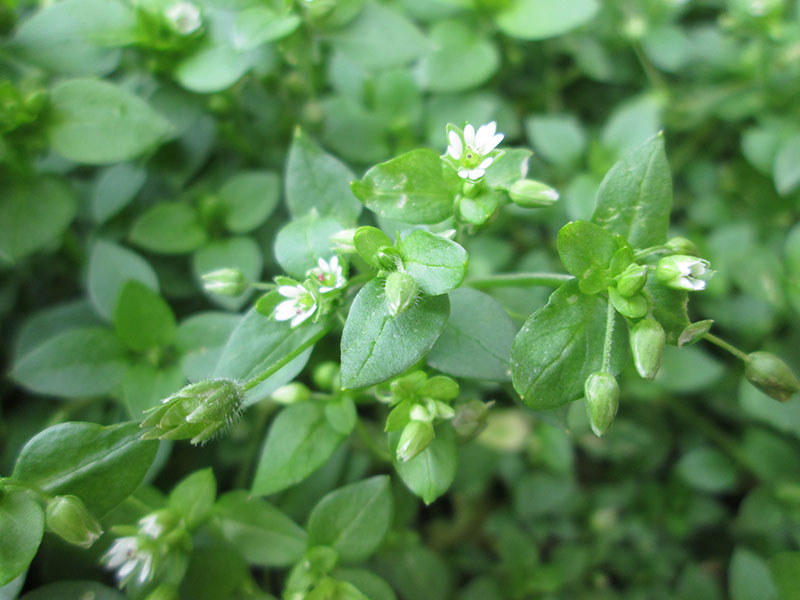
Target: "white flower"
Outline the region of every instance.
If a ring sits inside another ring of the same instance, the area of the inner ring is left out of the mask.
[[[159,517],[158,513],[152,513],[138,521],[140,531],[151,538],[158,538],[164,531],[164,525],[159,522]]]
[[[133,535],[116,539],[101,560],[108,569],[117,569],[116,576],[123,586],[138,570],[137,580],[141,583],[148,581],[153,574],[154,556],[152,551],[141,547],[138,538]]]
[[[327,262],[321,258],[318,259],[318,266],[307,273],[308,276],[312,276],[320,285],[319,290],[323,294],[346,286],[346,280],[343,274],[343,269],[339,262],[338,256],[334,256]]]
[[[668,287],[688,291],[699,291],[705,289],[707,281],[713,276],[714,271],[710,269],[710,264],[707,260],[687,255],[672,255],[661,259],[657,265],[656,274],[658,279]]]
[[[280,286],[277,291],[281,295],[289,299],[282,302],[275,307],[273,314],[274,319],[280,321],[291,320],[291,327],[293,328],[299,325],[313,315],[317,307],[316,301],[311,293],[302,284],[298,284],[293,286],[289,285]]]
[[[480,127],[476,132],[471,124],[466,125],[461,136],[457,131],[451,130],[448,135],[449,144],[446,155],[456,161],[458,175],[465,179],[476,180],[481,178],[494,160],[494,156],[489,156],[504,138],[503,134],[496,133],[496,122],[493,121]]]
[[[183,35],[188,35],[198,30],[202,26],[202,21],[200,9],[194,4],[190,2],[182,1],[173,4],[165,10],[165,15],[170,25],[176,33]]]

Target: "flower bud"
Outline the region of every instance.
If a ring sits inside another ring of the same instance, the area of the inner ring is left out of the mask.
[[[772,353],[759,351],[748,354],[745,360],[745,375],[752,384],[771,397],[782,402],[789,400],[792,395],[800,391],[800,382],[787,364]]]
[[[388,311],[392,316],[396,316],[414,305],[419,295],[419,287],[415,279],[406,273],[394,272],[388,275],[385,284],[385,292]]]
[[[304,384],[297,382],[292,382],[279,388],[273,392],[270,398],[277,403],[287,405],[302,402],[309,400],[311,396],[311,392]]]
[[[630,337],[631,349],[636,369],[640,376],[647,379],[652,379],[659,370],[663,356],[666,340],[665,332],[658,320],[647,318],[638,322],[631,330]]]
[[[99,522],[88,510],[80,499],[72,494],[64,496],[57,496],[48,501],[46,508],[46,523],[48,528],[69,543],[88,548],[102,535],[103,531]]]
[[[312,379],[316,388],[327,391],[332,391],[339,388],[339,376],[340,368],[339,364],[333,361],[326,361],[316,366],[312,374]]]
[[[166,18],[169,25],[175,32],[181,35],[188,35],[193,33],[199,29],[202,25],[202,18],[200,10],[195,4],[185,1],[179,1],[166,8],[165,13]]]
[[[673,237],[667,241],[665,245],[676,254],[680,255],[699,256],[699,251],[695,243],[688,239],[683,237]]]
[[[643,288],[646,282],[648,269],[646,265],[631,264],[617,277],[617,290],[622,296],[631,297],[639,293]]]
[[[674,255],[661,258],[657,266],[656,273],[658,280],[668,287],[675,289],[689,291],[699,291],[705,289],[706,283],[713,275],[714,271],[710,269],[710,263],[703,259],[687,255]]]
[[[411,420],[404,428],[401,434],[396,451],[396,457],[399,462],[404,462],[413,458],[422,452],[435,439],[435,433],[433,425],[429,422],[416,420]]]
[[[608,287],[609,298],[615,309],[621,314],[632,319],[637,319],[642,317],[647,313],[648,307],[648,303],[646,298],[641,293],[630,297],[623,296],[615,287]]]
[[[223,296],[239,296],[248,288],[249,284],[247,279],[240,269],[236,268],[223,268],[206,273],[202,277],[204,290],[211,293]]]
[[[145,411],[147,415],[139,426],[148,430],[141,436],[145,439],[191,439],[191,443],[196,444],[206,441],[221,429],[235,420],[239,416],[244,393],[240,385],[231,379],[211,379],[189,385],[164,400],[162,404]]]
[[[612,424],[618,409],[619,397],[620,390],[616,378],[609,373],[600,371],[592,374],[587,378],[584,388],[587,412],[592,430],[598,436],[602,436]]]
[[[458,437],[463,441],[468,441],[473,439],[479,435],[485,428],[487,424],[489,405],[478,400],[472,400],[458,406],[451,422]]]
[[[387,245],[379,248],[376,253],[376,260],[378,265],[384,270],[391,271],[395,271],[403,266],[402,258],[399,251],[393,246]]]
[[[330,236],[329,240],[332,242],[332,249],[340,254],[351,254],[356,253],[356,249],[354,241],[354,236],[357,229],[344,229]]]
[[[512,184],[509,190],[509,195],[512,201],[519,206],[526,208],[532,208],[547,207],[556,202],[559,198],[559,193],[553,188],[543,183],[537,181],[525,179],[521,179]]]

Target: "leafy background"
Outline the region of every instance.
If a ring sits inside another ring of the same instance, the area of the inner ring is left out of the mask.
[[[618,157],[663,129],[676,192],[670,233],[694,239],[718,273],[691,305],[692,320],[715,319],[715,330],[746,350],[767,349],[800,369],[800,114],[800,5],[786,0],[644,0],[604,3],[593,0],[349,0],[284,3],[249,0],[203,0],[203,30],[185,37],[163,25],[161,1],[69,0],[41,3],[7,0],[0,7],[0,160],[0,324],[3,368],[0,472],[11,475],[23,444],[45,428],[72,420],[108,425],[129,420],[191,380],[244,367],[222,351],[230,334],[255,337],[256,313],[239,314],[253,297],[227,299],[205,295],[198,276],[214,268],[237,266],[251,279],[304,272],[331,234],[359,219],[361,207],[346,185],[371,165],[421,145],[444,151],[446,123],[497,121],[508,146],[532,147],[531,176],[556,186],[562,201],[537,213],[507,209],[467,242],[470,279],[501,272],[558,270],[554,233],[567,220],[590,219],[599,182]],[[496,402],[481,438],[441,460],[454,480],[440,490],[412,490],[425,499],[449,492],[427,508],[395,479],[367,479],[379,494],[392,494],[395,514],[380,547],[339,552],[390,582],[369,597],[436,600],[447,598],[798,598],[798,550],[800,538],[800,398],[778,405],[743,380],[740,363],[708,346],[668,349],[655,382],[642,382],[630,368],[621,375],[621,409],[613,428],[600,440],[590,433],[581,402],[559,411],[535,414],[514,404],[510,384],[463,379],[462,395]],[[282,410],[261,399],[295,377],[314,387],[315,368],[339,354],[333,338],[295,360],[248,401],[257,404],[221,439],[201,448],[163,444],[145,481],[166,492],[188,473],[213,465],[221,498],[222,514],[244,515],[241,493],[253,482],[283,514],[262,516],[266,532],[283,531],[273,556],[230,557],[230,545],[199,539],[182,597],[231,597],[248,572],[268,592],[279,594],[286,572],[306,546],[299,522],[326,545],[324,514],[311,510],[326,493],[387,469],[361,436],[336,430],[307,404]],[[75,577],[113,585],[110,574],[96,566],[100,550],[78,551],[48,534],[28,573],[25,591]],[[293,465],[278,475],[256,467],[265,432],[283,420],[291,437],[302,427],[325,431],[330,447],[318,464]],[[485,341],[511,334],[547,299],[548,289],[486,289],[507,311],[486,320]],[[28,597],[75,597],[75,589],[60,583]],[[429,366],[448,370],[448,351],[433,349]],[[229,567],[204,580],[204,566],[225,557]],[[466,288],[451,297],[453,305],[478,302]],[[108,524],[132,521],[124,503]],[[16,597],[21,580],[0,589],[0,597]],[[368,413],[359,419],[367,429],[383,426]],[[97,583],[97,594],[118,595]]]

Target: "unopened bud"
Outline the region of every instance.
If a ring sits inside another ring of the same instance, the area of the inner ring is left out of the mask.
[[[643,288],[646,282],[648,267],[645,265],[631,264],[617,277],[617,290],[622,296],[631,297],[639,293]]]
[[[181,1],[173,4],[165,10],[165,16],[170,27],[177,33],[181,35],[188,35],[193,33],[201,27],[202,23],[202,18],[200,10],[195,4],[185,1]]]
[[[676,254],[682,255],[695,256],[699,256],[699,251],[695,243],[688,239],[683,237],[673,237],[667,241],[665,245]]]
[[[687,255],[674,255],[661,258],[657,266],[656,273],[658,280],[668,287],[675,289],[689,291],[699,291],[705,289],[706,283],[713,275],[714,271],[710,269],[710,263],[703,259]]]
[[[429,422],[415,420],[411,420],[404,428],[401,434],[396,451],[396,457],[399,462],[404,462],[413,458],[422,452],[435,439],[435,433],[433,425]]]
[[[379,248],[376,253],[376,260],[381,269],[389,271],[395,271],[403,266],[402,258],[399,251],[393,246],[386,245]]]
[[[309,400],[311,396],[311,392],[304,384],[297,382],[292,382],[279,388],[273,392],[270,398],[277,403],[287,405],[302,402]]]
[[[46,523],[48,528],[69,543],[83,547],[88,548],[102,535],[103,531],[99,522],[88,510],[80,499],[72,494],[64,496],[57,496],[48,501],[46,508]]]
[[[548,185],[534,180],[523,179],[515,182],[509,189],[509,195],[512,201],[519,206],[526,208],[532,208],[547,207],[556,202],[559,198],[559,193],[555,189]]]
[[[238,296],[248,289],[249,283],[247,279],[240,269],[234,268],[221,268],[202,275],[203,285],[206,292],[224,296]]]
[[[339,387],[339,376],[340,368],[339,364],[333,361],[326,361],[316,366],[313,371],[312,378],[314,385],[321,390],[332,391]]]
[[[451,422],[458,437],[463,441],[468,441],[474,439],[486,428],[489,409],[489,405],[478,400],[472,400],[458,406]]]
[[[587,412],[592,430],[598,436],[602,436],[612,424],[618,409],[620,389],[614,376],[607,372],[595,372],[588,377],[584,387]]]
[[[435,418],[446,420],[452,419],[454,417],[455,413],[454,409],[448,404],[442,401],[429,398],[425,400],[425,404],[430,414]]]
[[[615,287],[608,287],[609,298],[615,309],[621,314],[632,319],[637,319],[642,317],[647,313],[648,307],[648,303],[646,298],[641,293],[630,297],[623,296]]]
[[[786,363],[772,353],[757,351],[747,355],[745,362],[745,375],[752,384],[771,397],[782,402],[788,401],[792,395],[800,391],[800,382]]]
[[[415,304],[419,295],[419,287],[415,279],[406,273],[394,272],[388,275],[385,284],[385,292],[388,311],[392,316],[396,316],[409,308]]]
[[[354,235],[357,231],[354,229],[344,229],[330,236],[329,240],[331,241],[333,250],[340,254],[352,254],[356,252],[356,247],[354,241]]]
[[[666,340],[665,332],[658,320],[647,318],[638,322],[631,331],[630,336],[631,349],[636,369],[640,376],[647,379],[653,378],[659,370],[662,361]]]
[[[221,429],[235,420],[240,414],[244,392],[239,384],[229,379],[211,379],[188,385],[175,394],[165,399],[162,404],[145,411],[147,415],[139,426],[148,430],[141,436],[145,439],[191,439],[191,443],[196,444],[206,441]]]

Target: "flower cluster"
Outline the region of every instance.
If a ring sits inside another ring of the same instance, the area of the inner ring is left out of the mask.
[[[495,149],[504,138],[504,135],[496,132],[496,122],[493,121],[478,128],[477,133],[471,124],[467,124],[462,130],[448,124],[448,137],[449,145],[445,154],[442,158],[454,167],[461,178],[473,181],[479,181],[485,174],[487,169],[502,152]]]
[[[338,256],[334,256],[327,261],[319,257],[317,266],[306,273],[307,278],[302,284],[288,278],[275,278],[280,284],[276,292],[285,299],[276,305],[271,316],[278,321],[289,321],[292,328],[297,327],[308,319],[316,314],[317,318],[326,312],[329,305],[345,287],[347,283],[343,267],[339,260]]]

